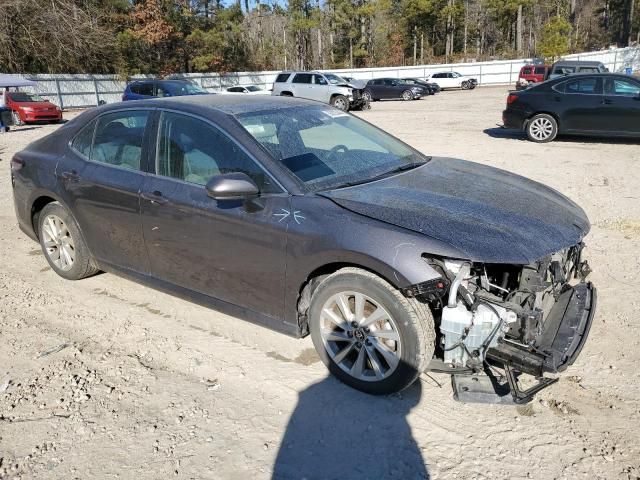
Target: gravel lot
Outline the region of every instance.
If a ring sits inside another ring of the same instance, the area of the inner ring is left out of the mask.
[[[640,150],[638,142],[565,139],[539,146],[498,128],[508,90],[504,87],[446,92],[414,102],[383,102],[359,114],[428,154],[463,158],[513,171],[555,187],[585,208],[593,224],[586,253],[594,271],[591,278],[599,290],[598,312],[582,355],[560,380],[524,408],[461,404],[453,401],[448,376],[424,375],[419,385],[399,395],[379,399],[356,392],[328,377],[307,339],[297,341],[105,273],[73,284],[58,277],[49,269],[38,246],[17,230],[9,176],[9,158],[28,143],[58,128],[54,126],[24,126],[0,137],[0,375],[0,478],[137,478],[294,479],[423,478],[478,479],[527,478],[635,479],[640,477],[640,329],[638,324],[640,243]]]

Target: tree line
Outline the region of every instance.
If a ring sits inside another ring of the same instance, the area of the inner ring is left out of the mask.
[[[217,0],[0,0],[0,73],[117,73],[125,77],[140,73],[165,75],[176,72],[221,72],[255,70],[312,69],[410,65],[427,63],[529,57],[553,58],[570,52],[601,49],[612,45],[625,46],[640,42],[640,12],[635,12],[637,0],[288,0],[232,0],[230,4]]]

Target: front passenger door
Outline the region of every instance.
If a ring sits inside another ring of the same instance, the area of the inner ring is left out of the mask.
[[[281,221],[290,210],[288,194],[237,144],[217,127],[205,120],[193,116],[163,111],[159,120],[155,158],[155,175],[148,176],[143,185],[141,206],[144,235],[153,276],[181,287],[265,314],[273,318],[282,318],[284,309],[285,254],[288,222]],[[215,175],[242,171],[252,178],[261,190],[259,198],[247,200],[215,200],[207,195],[205,185]]]
[[[604,105],[602,118],[603,130],[608,130],[614,132],[629,134],[640,134],[640,82],[633,79],[619,78],[606,78],[604,85]]]

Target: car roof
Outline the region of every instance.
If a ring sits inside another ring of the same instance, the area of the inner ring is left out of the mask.
[[[248,99],[243,96],[221,95],[209,94],[211,95],[198,95],[160,98],[145,100],[136,100],[135,102],[113,103],[97,109],[111,110],[133,107],[128,103],[134,103],[136,107],[145,108],[178,108],[183,107],[190,112],[201,111],[214,111],[233,116],[248,113],[308,106],[328,106],[315,101],[285,96],[252,96]]]
[[[603,65],[603,63],[599,61],[588,61],[568,60],[561,60],[554,63],[553,66],[559,65],[562,66],[562,65],[573,66],[579,65],[586,66],[598,66]]]

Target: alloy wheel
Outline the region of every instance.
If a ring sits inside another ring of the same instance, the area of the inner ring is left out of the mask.
[[[370,92],[364,92],[363,95],[362,95],[365,100],[365,101],[370,102],[372,101],[372,97]]]
[[[325,302],[320,315],[320,333],[324,347],[335,364],[344,371],[356,379],[370,382],[383,380],[392,374],[399,365],[401,356],[401,338],[395,321],[382,305],[370,297],[359,292],[345,291],[334,295]]]
[[[49,215],[44,220],[42,227],[42,232],[45,250],[48,257],[60,270],[67,271],[71,269],[75,260],[75,247],[73,239],[65,223],[56,215]]]
[[[529,127],[530,135],[535,139],[541,141],[547,140],[552,135],[554,127],[551,121],[547,118],[541,117],[542,118],[537,118],[532,121]]]
[[[334,107],[338,108],[339,110],[346,111],[348,110],[348,102],[343,98],[337,98],[334,103]]]
[[[412,99],[413,97],[412,93],[408,91],[404,91],[402,95],[403,100],[407,101]]]

